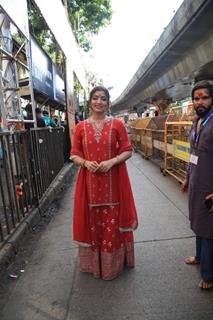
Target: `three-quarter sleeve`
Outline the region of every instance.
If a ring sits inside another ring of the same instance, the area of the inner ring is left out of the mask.
[[[70,153],[71,159],[75,157],[75,156],[79,156],[83,158],[84,158],[83,145],[82,141],[83,139],[83,132],[84,128],[83,126],[83,122],[79,122],[81,123],[77,124],[74,130],[73,145],[72,145]]]
[[[115,120],[115,124],[117,132],[118,149],[118,153],[120,154],[126,151],[132,151],[132,146],[128,136],[127,131],[124,125],[120,119],[113,119]]]

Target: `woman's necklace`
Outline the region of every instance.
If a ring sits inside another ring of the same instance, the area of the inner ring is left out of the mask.
[[[104,126],[105,120],[105,118],[100,120],[95,120],[91,118],[92,124],[95,134],[96,141],[99,143],[101,138],[102,132]]]

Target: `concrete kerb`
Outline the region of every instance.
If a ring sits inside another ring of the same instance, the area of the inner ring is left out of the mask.
[[[38,208],[35,208],[31,213],[30,215],[25,218],[24,223],[26,223],[28,227],[29,231],[30,230],[36,225],[40,222],[41,218],[41,216],[40,212]]]
[[[5,244],[0,250],[0,275],[3,272],[14,258],[16,253],[11,243],[5,243]]]
[[[39,204],[38,208],[33,209],[31,213],[23,220],[17,228],[5,242],[2,248],[0,248],[0,274],[4,271],[13,260],[19,249],[24,238],[32,229],[36,225],[40,222],[42,215],[48,207],[51,202],[55,199],[55,197],[62,189],[64,182],[68,182],[73,174],[72,166],[73,168],[73,163],[67,163],[62,169],[59,174],[54,180],[41,200]]]

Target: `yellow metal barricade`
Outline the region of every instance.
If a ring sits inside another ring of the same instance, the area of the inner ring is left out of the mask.
[[[148,125],[146,131],[147,129],[147,137],[148,135],[147,142],[147,148],[149,152],[148,153],[149,158],[162,168],[163,168],[164,154],[164,138],[165,122],[167,118],[167,115],[162,115],[164,116],[159,116],[151,118],[151,120]]]
[[[176,114],[171,114],[167,115],[150,118],[140,118],[132,122],[132,142],[136,150],[140,152],[145,159],[150,159],[158,164],[164,174],[169,174],[181,182],[182,182],[185,176],[187,165],[189,161],[190,152],[189,135],[192,123],[192,116]]]
[[[167,115],[162,116],[154,117],[141,118],[132,124],[132,141],[134,145],[136,150],[140,152],[145,159],[150,159],[157,163],[163,169],[164,157],[164,137],[165,127],[164,129],[166,118],[167,120]]]
[[[137,119],[131,122],[131,140],[132,144],[136,151],[138,147],[137,144],[137,139],[138,139],[137,135],[138,135],[137,133],[136,126],[140,119],[140,118]]]
[[[187,165],[189,161],[190,152],[189,135],[192,123],[192,121],[182,121],[181,115],[178,122],[176,119],[169,117],[165,123],[165,137],[164,144],[165,148],[164,163],[164,171],[163,169],[164,174],[168,173],[179,181],[183,182],[185,176]]]
[[[138,151],[145,157],[147,157],[148,149],[147,144],[148,146],[148,141],[149,139],[147,137],[146,128],[148,125],[151,119],[151,118],[146,117],[148,118],[140,118],[135,122],[133,123],[132,128],[132,141],[136,151]]]

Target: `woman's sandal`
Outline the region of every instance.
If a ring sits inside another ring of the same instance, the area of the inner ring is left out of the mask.
[[[213,288],[213,283],[210,283],[203,280],[201,280],[198,285],[200,289],[208,290]]]
[[[200,263],[195,256],[190,256],[188,257],[184,260],[186,264],[191,265],[198,265]]]

